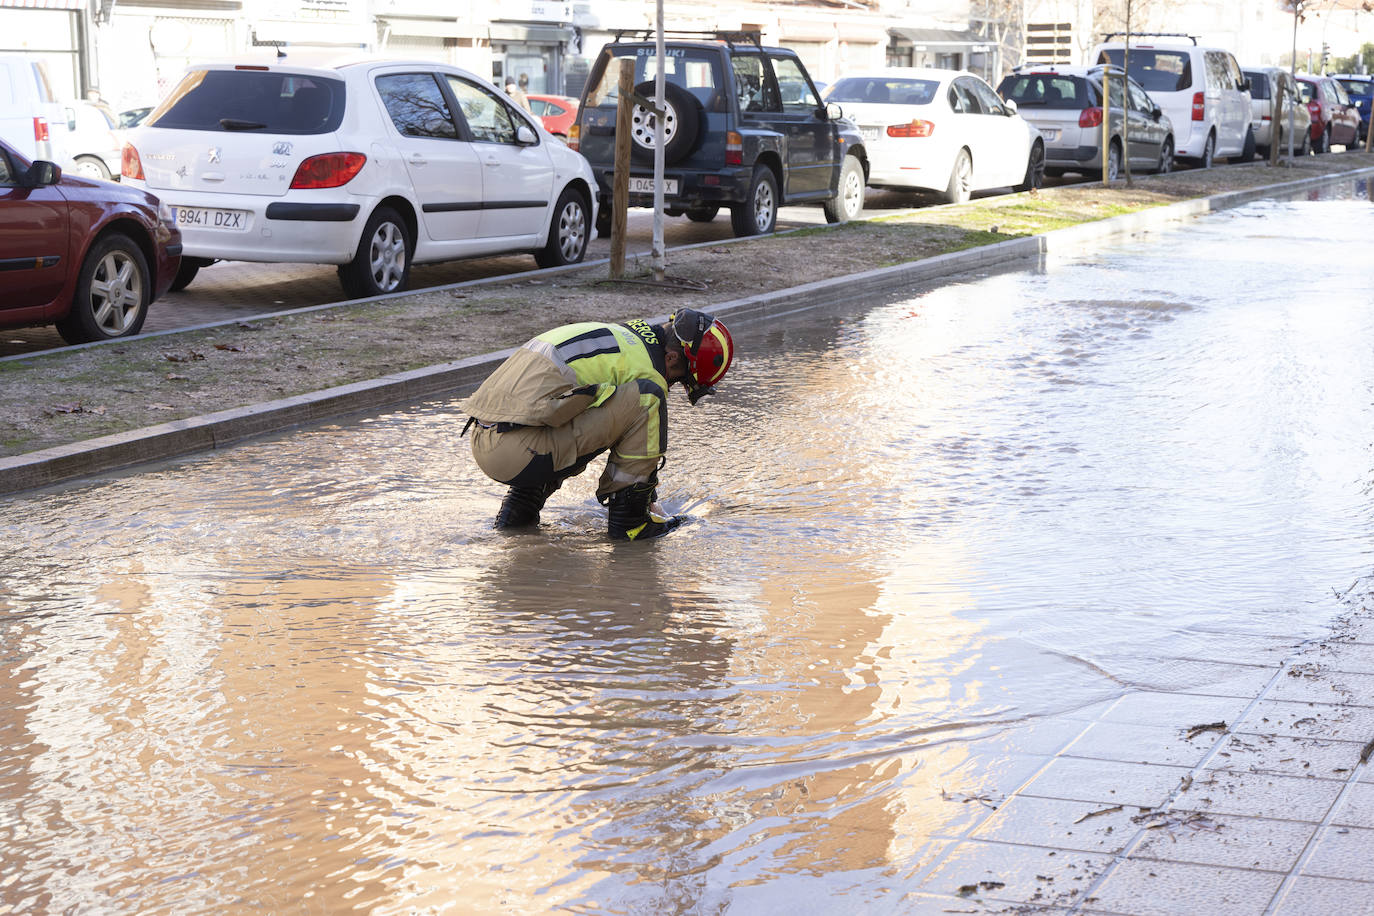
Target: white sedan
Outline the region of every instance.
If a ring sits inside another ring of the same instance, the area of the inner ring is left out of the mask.
[[[1025,190],[1042,186],[1044,170],[1044,143],[1038,131],[1017,114],[1015,103],[1004,102],[985,81],[968,72],[927,68],[891,68],[883,70],[842,75],[826,92],[826,101],[839,104],[845,116],[858,124],[863,134],[870,164],[869,187],[905,190],[929,190],[942,193],[947,202],[967,201],[972,191],[1008,187]]]
[[[542,267],[582,261],[596,218],[595,180],[588,164],[491,83],[467,71],[428,61],[392,61],[353,56],[330,62],[288,54],[244,62],[194,65],[147,119],[131,131],[123,152],[124,181],[156,194],[171,211],[183,236],[183,258],[173,291],[187,286],[200,268],[216,259],[337,264],[344,291],[354,299],[395,292],[407,286],[411,264],[515,252],[531,252]]]

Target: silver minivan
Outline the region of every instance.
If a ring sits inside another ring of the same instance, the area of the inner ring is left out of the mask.
[[[1177,156],[1208,168],[1218,155],[1236,162],[1254,159],[1255,138],[1251,129],[1251,101],[1247,81],[1234,56],[1225,49],[1199,46],[1195,37],[1188,43],[1155,41],[1151,33],[1131,33],[1127,71],[1141,85],[1166,113],[1173,124]],[[1109,40],[1097,46],[1089,57],[1092,62],[1123,66],[1127,58],[1126,43],[1109,36]]]

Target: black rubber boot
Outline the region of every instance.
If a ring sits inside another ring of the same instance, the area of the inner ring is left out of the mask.
[[[648,510],[656,495],[655,487],[652,483],[636,484],[612,494],[607,498],[608,516],[608,533],[612,540],[646,540],[663,536],[682,524],[683,518],[679,516],[657,517]]]
[[[505,529],[525,527],[537,525],[540,519],[540,512],[549,496],[557,489],[557,485],[542,487],[510,487],[500,506],[493,525],[497,529]]]

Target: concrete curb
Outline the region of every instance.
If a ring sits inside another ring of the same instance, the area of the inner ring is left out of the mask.
[[[0,459],[0,495],[35,489],[146,463],[223,447],[254,437],[363,411],[379,409],[476,386],[512,349],[492,353],[254,405],[184,419],[17,456]],[[1187,201],[1022,238],[725,302],[713,307],[712,312],[745,321],[865,298],[951,275],[1002,265],[1055,252],[1082,253],[1084,248],[1154,231],[1209,213],[1374,173],[1374,167],[1331,175],[1318,176]]]

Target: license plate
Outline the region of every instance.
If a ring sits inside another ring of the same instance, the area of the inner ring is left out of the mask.
[[[1059,139],[1060,131],[1056,129],[1052,130],[1040,128],[1040,132],[1045,140],[1048,142],[1055,142]]]
[[[209,208],[173,207],[172,210],[175,221],[179,226],[189,226],[234,231],[242,231],[248,228],[248,211],[215,209]]]
[[[861,129],[863,138],[868,141],[876,141],[879,137],[880,128],[876,127],[865,127]]]
[[[630,176],[629,181],[629,192],[634,193],[653,193],[655,188],[654,180],[650,177],[642,177]],[[663,179],[664,195],[675,195],[678,191],[678,181],[674,179]]]

